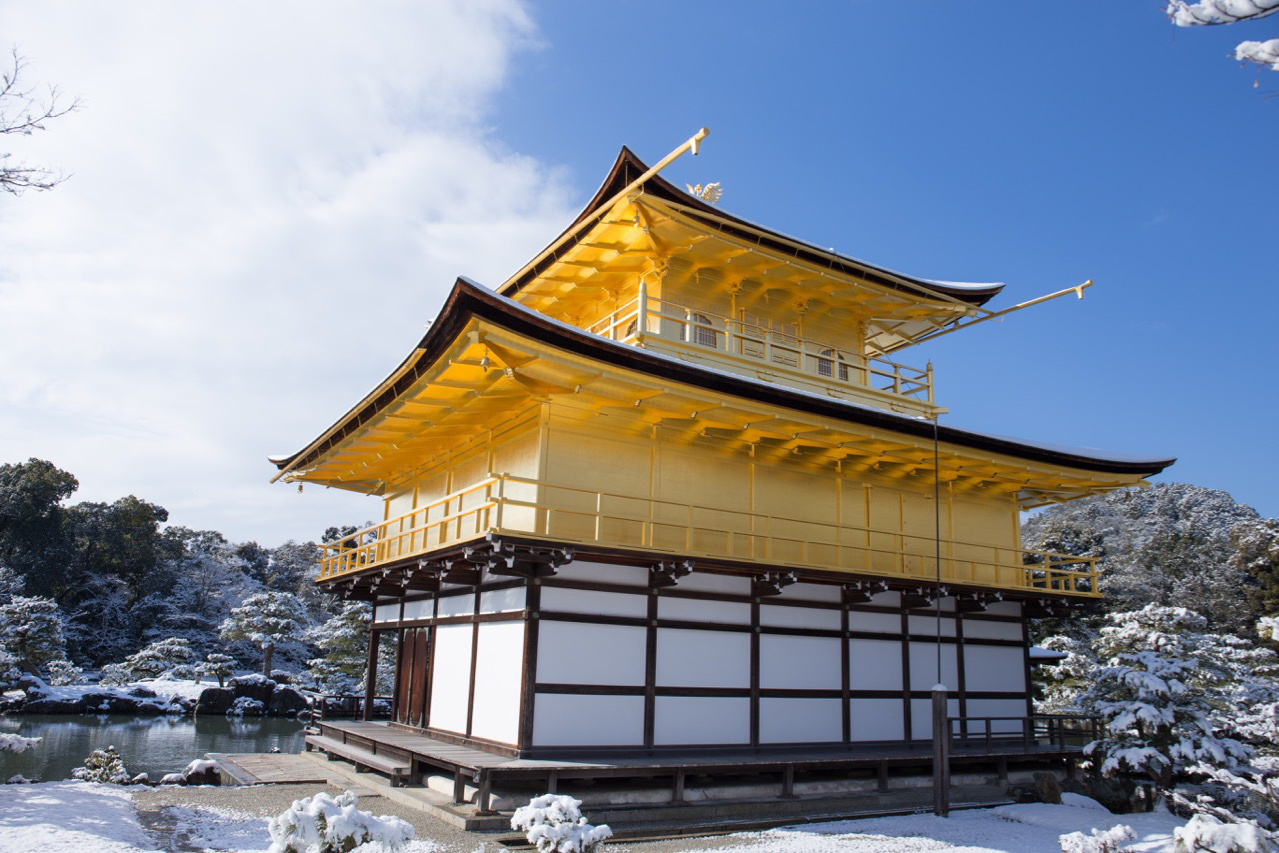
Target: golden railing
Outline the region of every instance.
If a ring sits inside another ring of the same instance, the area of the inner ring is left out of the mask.
[[[787,333],[642,294],[587,328],[588,332],[622,342],[639,342],[644,336],[657,337],[706,349],[789,373],[797,373],[829,384],[853,386],[929,404],[934,403],[931,365],[921,369],[843,349],[834,344]]]
[[[630,496],[555,485],[503,473],[335,542],[322,544],[321,580],[419,555],[490,534],[538,537],[565,543],[625,548],[645,552],[732,560],[927,581],[937,578],[936,540],[931,536],[817,520],[714,508],[648,497]],[[1096,558],[1016,549],[954,539],[941,540],[941,578],[944,583],[1098,597]]]

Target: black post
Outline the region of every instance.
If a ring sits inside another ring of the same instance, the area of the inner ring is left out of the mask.
[[[378,633],[370,629],[366,670],[366,676],[365,693],[361,717],[362,721],[369,721],[373,719],[373,709],[377,678],[378,650]]]
[[[944,685],[937,684],[932,691],[933,727],[933,767],[934,813],[939,816],[948,816],[949,808],[950,768],[949,764],[950,744],[947,691]]]

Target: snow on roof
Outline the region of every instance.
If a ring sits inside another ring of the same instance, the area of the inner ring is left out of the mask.
[[[1038,661],[1042,662],[1063,660],[1067,657],[1067,653],[1048,649],[1036,646],[1031,646],[1029,650],[1029,656],[1032,661]]]

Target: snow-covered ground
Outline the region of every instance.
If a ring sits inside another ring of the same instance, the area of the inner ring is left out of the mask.
[[[1134,828],[1138,840],[1125,849],[1146,853],[1171,853],[1173,829],[1183,823],[1169,813],[1114,815],[1087,799],[1068,794],[1064,805],[1027,804],[957,812],[943,819],[928,814],[826,823],[691,841],[687,846],[701,850],[812,853],[852,851],[856,853],[914,853],[945,850],[956,853],[1059,853],[1061,834],[1109,828],[1122,823]],[[158,814],[140,815],[133,800],[135,794],[150,789],[75,782],[0,786],[0,853],[79,853],[85,851],[112,853],[182,849],[265,851],[270,843],[265,820],[242,813],[211,807],[167,806]],[[404,848],[407,853],[444,853],[432,839],[419,837]],[[485,838],[477,835],[473,846],[458,852],[479,849]],[[680,842],[661,842],[662,849],[677,850]]]

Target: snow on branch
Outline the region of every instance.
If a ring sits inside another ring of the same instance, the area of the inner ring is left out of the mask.
[[[1262,65],[1269,66],[1272,70],[1279,71],[1279,39],[1272,39],[1264,42],[1256,41],[1245,41],[1236,46],[1235,58],[1240,61],[1249,61]]]
[[[1200,0],[1191,4],[1183,0],[1170,0],[1166,12],[1177,26],[1201,26],[1229,24],[1266,17],[1279,11],[1279,0]]]

